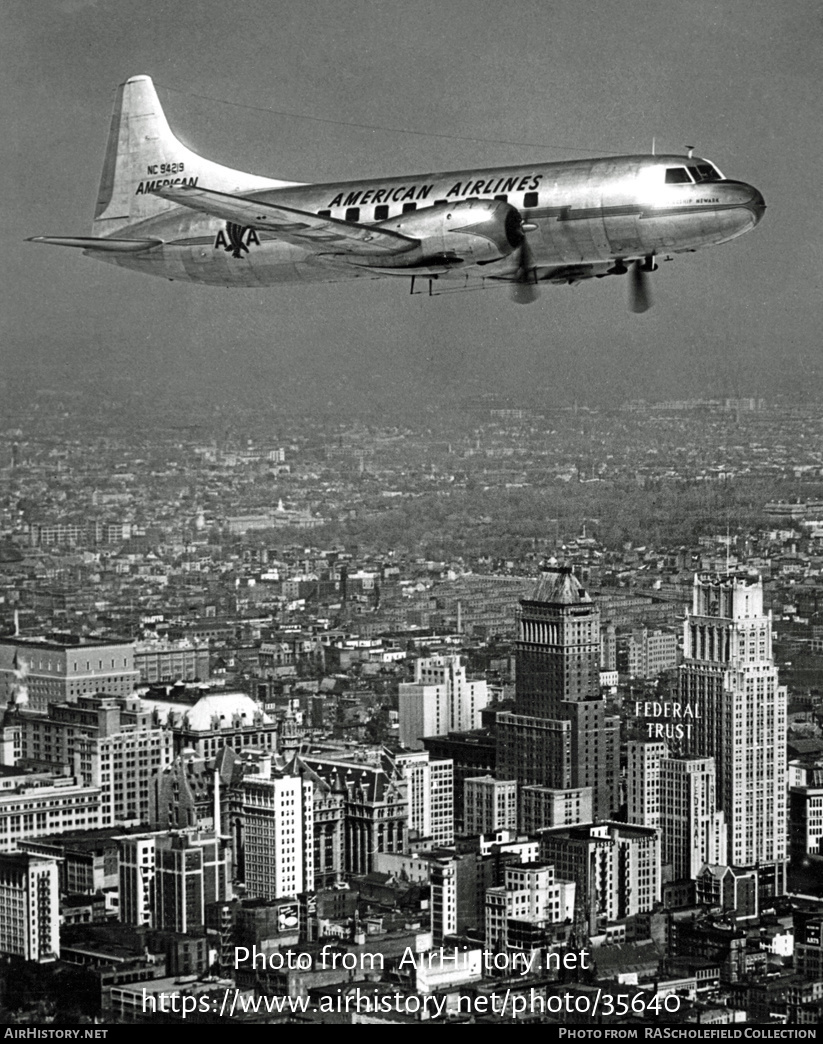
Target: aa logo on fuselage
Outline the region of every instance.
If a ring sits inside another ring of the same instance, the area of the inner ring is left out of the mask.
[[[221,248],[230,253],[232,257],[241,258],[244,253],[248,253],[251,245],[260,245],[260,241],[254,228],[243,226],[227,221],[225,230],[221,229],[217,234],[214,244],[214,249]]]

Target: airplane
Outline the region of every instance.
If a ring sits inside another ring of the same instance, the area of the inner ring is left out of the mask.
[[[420,277],[429,288],[478,289],[509,285],[518,304],[534,301],[539,284],[575,284],[587,279],[629,274],[629,307],[636,312],[646,311],[651,303],[647,275],[658,268],[657,260],[731,241],[756,227],[766,208],[761,192],[745,182],[727,179],[711,161],[688,154],[632,155],[310,184],[279,180],[239,171],[203,158],[183,145],[171,130],[150,77],[139,74],[118,87],[90,237],[38,236],[28,241],[79,248],[88,257],[171,280],[230,287],[259,287],[291,282],[330,282],[353,278],[410,278],[412,294]]]

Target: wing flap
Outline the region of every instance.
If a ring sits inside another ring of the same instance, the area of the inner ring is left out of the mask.
[[[247,227],[269,231],[285,241],[306,247],[318,253],[354,253],[368,256],[404,253],[419,245],[419,240],[384,228],[343,221],[280,205],[192,186],[179,185],[156,189],[156,194],[181,205]]]

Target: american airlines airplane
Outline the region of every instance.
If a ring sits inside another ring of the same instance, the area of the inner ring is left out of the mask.
[[[628,274],[630,308],[641,313],[650,306],[646,274],[656,270],[658,260],[730,241],[756,227],[766,209],[762,194],[751,185],[726,178],[712,162],[691,155],[635,155],[314,184],[283,181],[234,170],[201,157],[180,143],[171,130],[149,76],[134,76],[118,89],[90,237],[38,236],[29,241],[80,248],[89,257],[167,279],[231,287],[258,287],[297,281],[326,282],[354,278],[410,278],[412,293],[419,278],[429,288],[471,289],[510,285],[515,302],[531,302],[540,283],[573,284],[586,279]]]

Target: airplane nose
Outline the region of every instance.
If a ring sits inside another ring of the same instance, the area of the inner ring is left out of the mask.
[[[762,218],[766,208],[764,197],[757,189],[748,183],[730,180],[717,184],[717,197],[726,216],[723,227],[734,230],[732,238],[754,229]]]
[[[738,207],[744,208],[752,214],[753,223],[750,227],[757,225],[762,218],[766,208],[764,197],[754,186],[742,182],[727,182],[728,202]]]
[[[759,223],[763,216],[766,208],[764,197],[758,190],[749,185],[752,195],[750,201],[746,204],[753,214],[755,221],[755,225]]]

